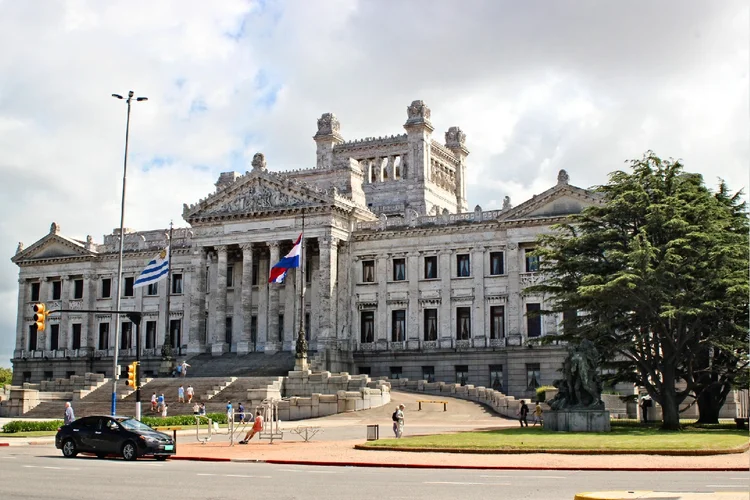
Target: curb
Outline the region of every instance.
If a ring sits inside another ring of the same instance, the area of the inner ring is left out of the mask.
[[[657,450],[650,449],[642,450],[625,449],[621,450],[587,450],[565,449],[475,449],[449,448],[416,448],[392,446],[382,446],[354,445],[354,449],[368,451],[388,451],[424,453],[428,452],[439,453],[472,454],[485,454],[489,455],[508,454],[552,454],[575,455],[652,455],[675,456],[706,456],[736,454],[742,454],[750,449],[750,442],[735,448],[720,449],[681,450],[677,449]]]

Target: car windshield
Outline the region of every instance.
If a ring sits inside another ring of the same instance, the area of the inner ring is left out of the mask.
[[[139,421],[134,419],[128,419],[119,421],[122,426],[128,430],[135,431],[152,431],[153,429]]]

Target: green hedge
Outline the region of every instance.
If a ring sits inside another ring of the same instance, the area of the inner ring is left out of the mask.
[[[37,431],[57,431],[57,429],[63,425],[63,420],[43,421],[31,421],[21,420],[19,421],[10,421],[3,426],[3,433],[11,433]]]
[[[554,390],[557,388],[553,386],[541,386],[536,389],[536,393],[537,401],[542,402],[546,401],[546,391],[549,390]]]
[[[177,426],[181,425],[186,426],[191,425],[195,425],[195,419],[194,415],[180,415],[163,418],[164,417],[145,416],[140,419],[143,423],[152,427],[161,426]],[[209,418],[214,422],[221,424],[227,424],[227,413],[210,413],[205,416]],[[202,419],[202,425],[206,421]]]

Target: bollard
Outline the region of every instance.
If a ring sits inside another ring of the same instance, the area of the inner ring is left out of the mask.
[[[371,441],[378,440],[379,438],[379,427],[378,423],[373,425],[367,425],[367,441]]]
[[[175,429],[173,429],[173,437],[174,449],[174,453],[176,456],[177,448],[177,430]]]

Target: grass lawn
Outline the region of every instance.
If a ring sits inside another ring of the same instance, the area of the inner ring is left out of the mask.
[[[369,447],[432,448],[478,450],[546,450],[559,449],[582,450],[701,450],[732,449],[748,443],[748,431],[724,429],[685,428],[681,431],[673,432],[661,431],[654,427],[638,428],[613,426],[610,433],[565,433],[546,430],[540,427],[516,428],[490,431],[466,432],[450,434],[408,437],[400,439],[384,439],[365,443]]]
[[[23,431],[25,432],[7,433],[0,433],[0,438],[19,438],[40,437],[55,436],[58,431]]]

